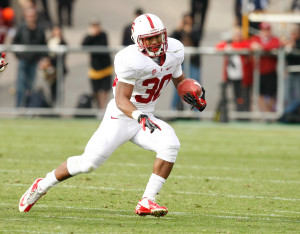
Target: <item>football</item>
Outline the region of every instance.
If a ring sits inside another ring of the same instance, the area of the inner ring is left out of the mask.
[[[194,91],[199,97],[202,95],[202,88],[200,84],[196,80],[189,78],[187,78],[180,82],[177,87],[177,91],[180,97],[183,99],[183,95],[185,95],[187,93],[193,94]]]

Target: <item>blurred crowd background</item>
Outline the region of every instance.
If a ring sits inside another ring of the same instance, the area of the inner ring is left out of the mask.
[[[252,53],[259,51],[263,52],[279,49],[285,49],[284,113],[278,120],[288,122],[288,113],[294,113],[294,123],[300,115],[300,68],[300,56],[296,49],[300,49],[299,22],[249,22],[244,16],[252,12],[265,13],[283,13],[297,16],[300,9],[300,1],[294,0],[188,0],[154,0],[150,2],[142,0],[113,0],[109,1],[99,0],[0,0],[0,43],[6,45],[47,45],[50,49],[58,45],[75,46],[95,46],[99,45],[117,48],[131,44],[130,35],[131,22],[141,13],[152,13],[158,15],[166,26],[168,35],[181,41],[186,47],[201,48],[212,48],[217,51],[248,50]],[[188,76],[197,80],[206,88],[208,104],[207,110],[213,112],[221,111],[223,106],[241,112],[251,112],[253,108],[253,85],[254,67],[257,62],[251,54],[207,55],[193,54],[189,59],[189,63],[184,65],[184,69],[188,71]],[[4,73],[0,73],[0,109],[15,107],[57,107],[57,76],[58,62],[56,53],[12,53],[5,53],[9,65]],[[114,77],[113,64],[114,53],[67,53],[62,59],[64,91],[64,108],[95,108],[103,110],[112,94],[111,85]],[[259,75],[259,87],[257,104],[260,112],[265,113],[276,112],[278,94],[277,69],[277,56],[261,55],[258,71]],[[157,109],[181,111],[187,108],[178,97],[173,86],[169,86],[158,103]]]

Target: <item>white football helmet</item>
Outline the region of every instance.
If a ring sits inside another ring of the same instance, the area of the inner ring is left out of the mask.
[[[133,41],[141,52],[150,57],[157,57],[162,55],[166,52],[167,48],[167,34],[166,29],[158,16],[151,14],[144,14],[142,15],[141,15],[135,19],[132,25],[132,33],[131,37]],[[145,41],[147,41],[145,39],[150,37],[157,36],[157,35],[161,35],[161,43],[153,45],[147,45]]]

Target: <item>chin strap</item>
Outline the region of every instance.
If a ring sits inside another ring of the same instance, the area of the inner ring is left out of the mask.
[[[160,57],[160,66],[162,66],[164,64],[166,57],[165,53],[163,53]]]

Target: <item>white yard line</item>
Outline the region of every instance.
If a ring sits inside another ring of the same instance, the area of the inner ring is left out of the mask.
[[[70,216],[59,216],[47,215],[43,215],[38,217],[50,218],[63,219],[69,219],[84,220],[102,221],[106,219],[102,218],[92,218],[86,217]],[[61,208],[63,208],[62,206]]]
[[[218,213],[228,214],[239,215],[254,216],[272,217],[277,217],[292,218],[297,218],[293,216],[288,216],[276,214],[266,214],[256,213],[256,214],[245,212],[247,213],[240,212],[236,212],[222,211],[218,211]]]
[[[171,174],[170,179],[179,179],[206,180],[219,180],[223,181],[242,182],[257,182],[257,180],[249,178],[246,179],[242,178],[226,177],[206,176],[191,176],[193,175],[187,176],[176,175],[172,175]],[[300,184],[300,181],[280,180],[259,180],[259,182],[273,183],[288,184]],[[90,173],[91,176],[95,176],[100,177],[104,175],[105,176],[120,176],[120,174],[114,173]],[[129,173],[122,175],[124,177],[149,177],[149,174],[127,174]],[[23,171],[25,170],[19,169],[0,169],[0,172],[18,172]],[[26,169],[25,171],[31,173],[41,173],[45,174],[45,171],[33,170],[28,170]]]
[[[175,179],[182,179],[187,180],[185,179],[200,180],[207,180],[205,179],[212,180],[230,181],[239,182],[257,182],[257,180],[249,178],[246,179],[242,178],[226,177],[206,176],[191,176],[193,175],[186,176],[176,175],[172,175],[171,174],[170,179],[174,178]],[[300,181],[280,180],[261,180],[260,178],[259,182],[275,183],[290,184],[300,184]],[[141,176],[145,177],[149,177],[149,174],[125,174],[121,176],[137,177],[141,177]],[[108,176],[120,176],[120,174],[112,173],[103,173],[99,174],[94,173],[91,175],[99,176],[103,175]]]
[[[204,196],[223,197],[237,199],[269,199],[274,200],[289,201],[293,202],[296,201],[300,201],[300,198],[294,198],[274,197],[262,196],[242,195],[225,194],[209,193],[196,192],[184,191],[173,191],[173,193],[182,194],[200,195]],[[102,190],[121,191],[144,191],[144,189],[133,189],[123,188],[105,187],[87,186],[67,185],[59,185],[59,187],[68,188],[80,189],[87,190],[85,189],[96,190]],[[19,183],[15,184],[3,183],[3,185],[8,186],[15,186],[28,187],[31,185],[27,184],[21,184]]]
[[[300,212],[298,211],[287,211],[275,210],[275,212],[280,213],[289,213],[296,214],[300,214]]]
[[[213,217],[219,218],[232,219],[245,219],[250,220],[267,221],[286,222],[290,222],[295,223],[293,222],[300,223],[300,221],[291,220],[285,219],[263,218],[256,218],[245,216],[234,216],[218,215],[212,215],[200,214],[200,216]],[[270,217],[272,217],[271,215]]]
[[[51,232],[39,231],[41,230],[37,231],[32,231],[21,229],[23,230],[17,229],[8,229],[10,230],[5,229],[1,229],[1,232],[8,233],[13,233],[11,232],[20,233],[54,233],[53,231]],[[4,219],[2,220],[12,221],[16,221],[13,219]],[[25,220],[23,219],[17,219],[15,220],[21,221]],[[58,231],[60,230],[55,230]],[[33,226],[32,228],[34,228]]]
[[[284,171],[284,169],[276,168],[253,168],[233,167],[214,167],[216,166],[210,167],[198,165],[184,165],[176,164],[175,163],[174,168],[192,169],[199,170],[215,170],[236,171],[273,171],[275,172]],[[2,158],[1,157],[1,161],[14,162],[38,163],[47,164],[59,164],[63,161],[59,160],[41,160],[35,161],[37,160],[23,159]],[[105,165],[113,165],[133,167],[151,167],[152,165],[151,163],[147,164],[139,163],[116,163],[106,162]],[[293,170],[291,171],[300,171],[297,169]]]
[[[104,211],[121,212],[129,212],[134,214],[134,210],[114,209],[105,208],[85,207],[66,206],[48,205],[40,204],[34,207],[37,208],[52,208],[63,209],[84,210]],[[294,216],[290,216],[274,214],[268,214],[254,213],[256,214],[250,213],[235,212],[223,211],[218,211],[218,213],[230,214],[235,215],[259,216],[273,217],[290,218],[295,218]],[[185,212],[169,212],[169,214],[178,215],[178,216],[189,215],[196,216],[199,214],[192,214]],[[281,211],[277,210],[274,212],[280,212],[285,213],[296,214],[300,213],[300,212],[290,211]],[[16,206],[16,204],[12,203],[0,203],[0,206]],[[111,215],[128,216],[132,217],[131,215],[115,214],[108,214]],[[135,217],[139,217],[137,216],[132,216]]]
[[[200,214],[192,214],[185,212],[170,212],[169,215],[182,216],[196,216],[213,217],[217,218],[236,219],[245,219],[258,220],[265,221],[263,220],[271,221],[294,222],[300,222],[300,221],[290,220],[286,218],[296,218],[289,216],[282,215],[254,214],[249,213],[231,212],[225,212],[219,211],[219,213],[230,214],[232,215],[228,215],[204,214],[198,213]],[[121,210],[115,209],[95,208],[86,207],[58,206],[54,206],[40,205],[40,204],[35,207],[35,209],[50,208],[68,209],[81,210],[95,210],[102,211],[125,212],[131,212],[133,215],[123,214],[105,214],[105,216],[117,216],[129,218],[139,218],[139,216],[135,215],[132,210]],[[65,219],[86,220],[99,221],[109,219],[109,217],[99,218],[93,218],[73,216],[65,216],[67,217],[59,216],[46,215],[42,215],[38,217],[50,218]],[[12,218],[5,218],[2,220],[13,221],[18,221],[24,219]],[[0,203],[0,206],[14,206],[17,204],[5,203]],[[163,217],[163,219],[174,219],[171,217]],[[250,217],[252,216],[257,216],[258,218]],[[264,216],[260,218],[259,216]]]
[[[300,201],[300,198],[292,198],[274,197],[260,196],[242,195],[238,195],[224,194],[210,193],[192,192],[182,191],[178,191],[174,193],[184,194],[201,195],[207,196],[224,197],[230,198],[247,199],[270,199],[274,200],[291,201]]]

